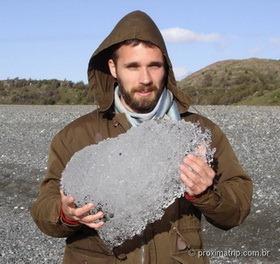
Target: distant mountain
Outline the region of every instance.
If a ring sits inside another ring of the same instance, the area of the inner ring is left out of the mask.
[[[82,82],[75,83],[71,81],[63,80],[63,81],[54,79],[48,80],[31,80],[15,78],[15,79],[0,80],[0,104],[52,104],[83,104],[94,103],[87,96],[88,88],[89,87]]]
[[[280,60],[274,60],[251,58],[253,59],[237,60],[229,60],[217,62],[206,67],[190,75],[178,83],[179,87],[191,97],[194,104],[200,104],[204,105],[209,104],[221,104],[225,105],[234,104],[261,105],[280,105]]]

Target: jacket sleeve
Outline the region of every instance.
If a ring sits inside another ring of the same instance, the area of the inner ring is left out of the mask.
[[[59,134],[57,134],[52,141],[50,146],[49,153],[48,162],[47,173],[45,178],[41,184],[38,196],[36,200],[33,204],[31,210],[31,214],[35,222],[41,231],[48,235],[55,237],[67,237],[81,227],[79,226],[70,226],[63,224],[60,220],[61,201],[60,190],[60,182],[61,174],[71,157],[66,145],[63,141]]]
[[[213,186],[200,196],[193,199],[192,202],[205,216],[208,221],[218,227],[227,230],[242,223],[247,216],[249,214],[252,196],[252,181],[246,174],[240,165],[225,134],[224,134],[216,124],[212,130],[213,147],[216,147],[215,159],[214,159],[216,175]]]

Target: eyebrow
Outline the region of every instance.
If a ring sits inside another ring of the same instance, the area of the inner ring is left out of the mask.
[[[153,61],[149,63],[148,66],[158,66],[160,67],[164,65],[164,63],[160,61]],[[141,65],[137,62],[132,62],[124,64],[125,67],[138,67]]]
[[[141,65],[137,62],[130,62],[123,65],[126,67],[137,67]]]
[[[160,67],[164,65],[164,63],[160,61],[154,61],[148,64],[150,65],[147,66],[159,66]]]

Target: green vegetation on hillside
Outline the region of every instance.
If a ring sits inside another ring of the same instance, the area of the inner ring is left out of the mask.
[[[178,83],[180,88],[190,96],[194,104],[221,104],[225,105],[234,104],[261,105],[280,105],[280,60],[252,59],[248,59],[246,60],[232,60],[217,62],[187,77]]]
[[[248,59],[244,60],[230,60],[218,62],[208,66],[178,82],[178,86],[191,97],[193,104],[212,105],[220,104],[225,105],[233,104],[260,105],[280,105],[280,60],[254,59]],[[50,80],[29,80],[16,78],[0,81],[0,104],[94,104],[93,99],[88,98],[88,86],[81,82],[76,83],[66,80],[62,81],[54,79]]]
[[[249,97],[246,99],[241,100],[239,103],[241,105],[280,105],[280,88],[278,88],[278,89],[270,91],[265,92],[262,96],[255,96]]]
[[[87,96],[88,86],[81,82],[76,83],[66,80],[62,81],[54,79],[50,80],[29,80],[16,78],[12,79],[4,80],[0,81],[0,104],[42,104],[46,105],[61,104],[83,104],[94,103],[89,100]]]

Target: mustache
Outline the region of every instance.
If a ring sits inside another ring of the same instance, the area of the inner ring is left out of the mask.
[[[140,86],[136,87],[131,90],[132,93],[141,92],[148,92],[157,91],[157,87],[153,85],[149,86]]]

